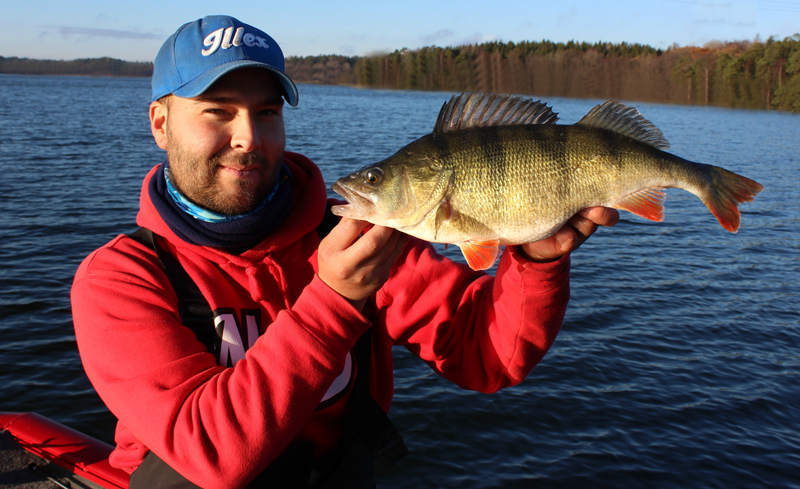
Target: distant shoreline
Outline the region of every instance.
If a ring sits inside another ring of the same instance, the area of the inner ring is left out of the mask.
[[[0,72],[0,75],[17,76],[55,76],[78,77],[98,77],[121,78],[147,78],[151,75],[135,75],[91,74],[63,73],[18,73]]]
[[[287,57],[285,71],[297,83],[353,86],[367,88],[494,92],[577,98],[618,99],[648,102],[690,105],[710,105],[737,108],[766,109],[800,112],[800,35],[779,40],[710,43],[703,47],[671,47],[665,51],[645,45],[622,43],[554,43],[549,41],[509,43],[495,42],[457,47],[429,47],[364,57],[339,55]],[[0,56],[0,74],[147,77],[152,76],[152,62],[129,62],[110,58],[80,59],[69,61],[39,60]]]
[[[7,74],[32,75],[73,75],[96,76],[121,76],[148,77],[152,75],[153,66],[152,62],[131,62],[110,58],[96,58],[78,59],[69,61],[47,60],[39,60],[26,58],[6,57],[0,57],[0,73]]]

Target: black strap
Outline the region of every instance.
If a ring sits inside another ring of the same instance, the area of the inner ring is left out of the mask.
[[[179,312],[182,324],[191,329],[201,343],[218,358],[218,354],[220,343],[214,327],[214,315],[208,302],[202,294],[196,284],[176,258],[166,250],[161,242],[163,238],[146,228],[139,228],[136,232],[132,233],[129,237],[154,250],[179,300]]]

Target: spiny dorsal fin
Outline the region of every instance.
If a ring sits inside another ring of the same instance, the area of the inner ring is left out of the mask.
[[[606,129],[629,137],[660,149],[668,149],[670,145],[660,130],[651,122],[643,117],[637,109],[625,105],[620,102],[611,100],[601,105],[596,106],[577,123],[585,126]]]
[[[433,132],[438,133],[444,133],[456,130],[477,127],[528,124],[542,124],[555,123],[559,117],[544,103],[510,95],[490,93],[463,93],[451,98],[449,102],[445,103],[439,113]]]

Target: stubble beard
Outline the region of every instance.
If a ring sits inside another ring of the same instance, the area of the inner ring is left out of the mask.
[[[274,168],[272,175],[254,188],[250,188],[245,180],[237,180],[237,188],[235,193],[231,194],[222,191],[216,179],[217,168],[223,159],[222,155],[216,154],[209,159],[197,156],[181,146],[170,133],[167,142],[167,154],[170,165],[170,174],[172,183],[182,194],[201,207],[217,213],[234,216],[246,213],[256,208],[266,197],[278,180],[280,165],[272,165],[260,155],[250,153],[240,156],[229,156],[225,159],[236,159],[241,167],[256,165],[263,172]]]

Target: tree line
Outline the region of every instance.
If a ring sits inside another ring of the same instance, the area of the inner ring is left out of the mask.
[[[73,75],[96,76],[109,76],[148,77],[152,75],[153,67],[152,62],[129,62],[106,57],[98,58],[77,59],[69,61],[51,60],[39,60],[35,59],[0,56],[0,73],[11,74],[36,75]]]
[[[365,57],[313,56],[287,59],[287,72],[299,82],[343,84],[374,88],[464,91],[483,91],[582,98],[619,99],[669,103],[713,105],[760,109],[778,109],[800,113],[800,34],[789,38],[720,43],[710,43],[703,47],[672,47],[664,51],[640,44],[530,42],[512,43],[493,42],[459,47],[426,47],[415,50],[397,50],[391,53]]]
[[[286,72],[298,83],[345,85],[375,88],[457,91],[488,91],[546,96],[632,100],[665,103],[697,104],[800,112],[800,34],[788,38],[707,44],[703,47],[672,47],[662,50],[639,44],[620,43],[552,42],[494,42],[456,47],[426,47],[415,50],[404,49],[385,54],[369,56],[322,56],[286,57]],[[73,74],[103,76],[151,76],[153,63],[134,63],[108,58],[55,61],[0,57],[0,73],[35,74]]]

